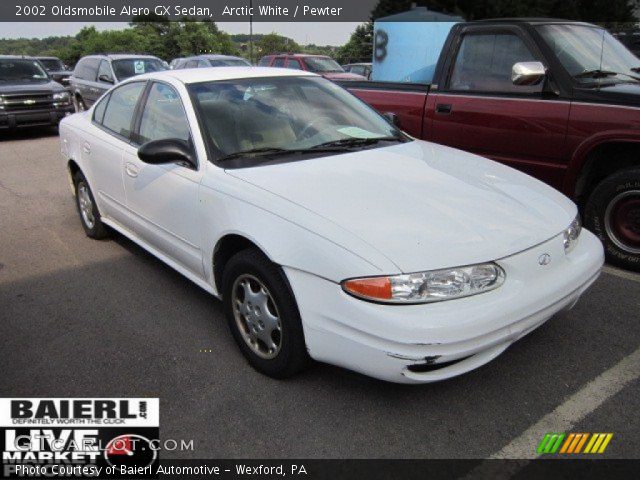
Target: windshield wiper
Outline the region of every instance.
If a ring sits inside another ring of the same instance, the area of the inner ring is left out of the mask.
[[[335,152],[337,148],[318,148],[314,147],[308,148],[299,148],[289,149],[270,147],[266,147],[264,148],[250,149],[229,154],[217,159],[217,162],[223,162],[239,158],[246,157],[275,156],[293,154],[318,153],[319,152]]]
[[[376,144],[380,142],[402,141],[401,137],[391,136],[392,137],[364,138],[350,138],[335,140],[319,144],[309,148],[314,150],[329,147],[353,147],[371,145]]]
[[[619,72],[597,69],[592,70],[588,70],[574,76],[574,78],[603,78],[607,77],[620,75],[621,76],[625,76],[632,79],[636,81],[640,81],[640,77],[638,77],[631,75]],[[630,69],[634,71],[634,69]]]

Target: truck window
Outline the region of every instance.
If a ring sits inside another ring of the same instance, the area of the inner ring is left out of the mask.
[[[520,37],[510,33],[491,34],[480,33],[476,34],[467,34],[463,37],[453,68],[449,84],[449,90],[456,91],[525,94],[540,93],[543,85],[519,86],[513,84],[511,78],[511,70],[515,63],[537,60]]]
[[[284,67],[285,62],[285,58],[283,57],[280,57],[276,58],[272,66],[275,67]]]
[[[300,63],[297,59],[289,59],[287,64],[287,68],[292,69],[302,70],[302,67]]]

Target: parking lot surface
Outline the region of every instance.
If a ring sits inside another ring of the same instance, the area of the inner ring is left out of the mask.
[[[0,134],[0,377],[0,397],[160,397],[162,438],[194,440],[194,451],[173,452],[168,458],[482,458],[503,453],[519,455],[533,454],[547,427],[557,426],[557,431],[615,433],[604,456],[611,458],[640,458],[640,353],[640,275],[608,268],[572,311],[560,314],[507,350],[493,362],[473,372],[445,382],[420,386],[394,385],[322,364],[284,382],[262,376],[246,364],[229,333],[219,302],[120,234],[107,241],[93,241],[83,234],[60,155],[56,131]]]

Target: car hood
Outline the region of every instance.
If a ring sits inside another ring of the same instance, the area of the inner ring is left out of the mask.
[[[613,85],[604,85],[597,88],[577,88],[574,92],[574,100],[579,101],[622,105],[629,106],[640,106],[640,83],[620,83]]]
[[[58,83],[54,81],[45,81],[47,82],[29,83],[16,83],[6,84],[0,83],[0,94],[6,94],[15,93],[19,94],[26,93],[48,93],[66,90]]]
[[[353,81],[362,80],[367,80],[364,76],[359,75],[348,72],[329,72],[321,75],[325,78],[332,80],[355,80]]]
[[[307,211],[310,217],[307,228],[331,223],[352,234],[353,245],[341,245],[348,249],[365,244],[390,260],[403,273],[471,264],[499,259],[532,247],[562,232],[577,214],[577,208],[568,198],[534,178],[492,161],[461,151],[421,141],[407,143],[326,157],[248,168],[227,170],[228,174],[285,199]],[[316,232],[329,237],[329,231]]]

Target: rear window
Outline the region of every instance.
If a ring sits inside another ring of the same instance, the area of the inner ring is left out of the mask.
[[[258,66],[269,66],[270,62],[272,57],[268,56],[266,56],[261,58],[258,64]]]
[[[222,66],[250,66],[251,64],[247,61],[243,59],[237,58],[231,58],[229,59],[210,59],[209,61],[210,65],[215,67]]]
[[[128,78],[145,73],[168,70],[161,60],[154,58],[131,58],[129,59],[121,59],[112,61],[112,67],[117,79],[121,81]]]

